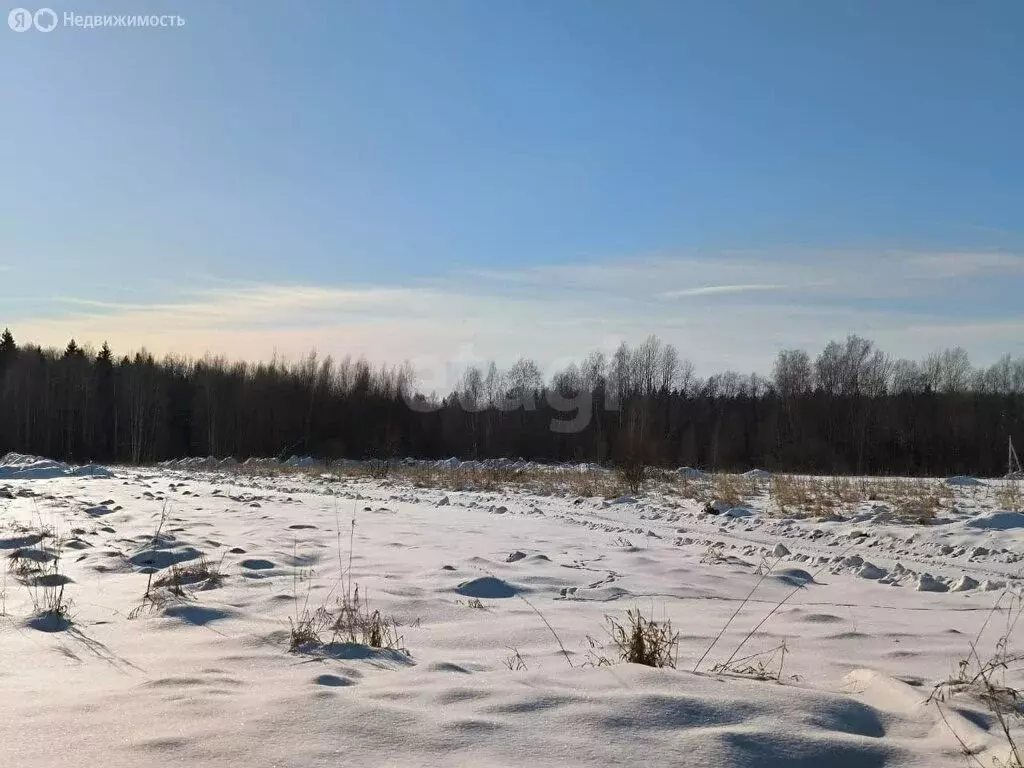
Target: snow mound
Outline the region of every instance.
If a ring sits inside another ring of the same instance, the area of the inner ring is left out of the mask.
[[[945,483],[950,486],[971,487],[982,486],[985,484],[974,477],[966,476],[954,476],[946,479]]]
[[[480,599],[493,599],[510,598],[516,596],[520,590],[508,583],[500,579],[488,576],[461,583],[455,591],[462,596]]]
[[[776,571],[772,574],[776,579],[786,584],[793,586],[804,586],[810,584],[818,584],[813,575],[803,569],[793,568],[788,568]]]
[[[705,506],[704,511],[709,514],[721,514],[726,513],[733,507],[729,502],[722,500],[714,500]]]
[[[997,530],[1004,531],[1024,528],[1024,513],[1009,511],[998,511],[979,515],[963,524],[968,528]]]
[[[710,476],[708,473],[701,470],[689,467],[683,467],[678,469],[677,473],[680,478],[697,480],[704,479]]]
[[[863,564],[857,572],[857,575],[862,578],[872,580],[876,580],[884,578],[887,574],[886,570],[878,567],[869,562],[864,562]]]
[[[968,575],[964,574],[955,582],[951,588],[951,591],[956,592],[968,591],[976,589],[980,586],[979,582]]]
[[[947,592],[949,589],[948,585],[927,573],[921,573],[918,577],[915,589],[924,592]]]
[[[107,478],[112,477],[112,473],[104,467],[93,465],[88,465],[76,468],[64,463],[40,457],[11,452],[5,455],[0,461],[0,480],[35,480],[52,479],[66,477],[88,477]]]
[[[90,464],[71,469],[69,475],[77,477],[112,478],[113,474],[108,468],[99,465]]]
[[[279,466],[279,462],[275,459],[271,458],[250,457],[243,462],[243,466],[251,468],[259,468]]]
[[[754,479],[770,479],[771,473],[762,469],[753,469],[742,474],[743,477]]]
[[[744,507],[732,507],[724,513],[726,516],[735,518],[752,516],[754,513],[751,509]]]

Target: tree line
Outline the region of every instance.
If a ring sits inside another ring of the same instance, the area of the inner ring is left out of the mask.
[[[505,371],[494,364],[468,367],[455,390],[446,396],[419,393],[411,366],[373,366],[363,359],[308,356],[300,361],[232,362],[220,357],[158,359],[144,350],[117,358],[106,343],[98,352],[71,342],[62,350],[18,343],[7,330],[0,337],[0,452],[17,451],[76,461],[141,463],[186,456],[267,456],[310,455],[322,458],[472,458],[519,457],[540,461],[635,462],[726,471],[761,467],[771,470],[820,473],[1000,475],[1005,471],[1007,437],[1024,445],[1024,359],[1005,356],[993,365],[974,368],[963,348],[937,351],[918,361],[891,357],[860,336],[831,342],[815,356],[798,349],[780,351],[769,376],[726,371],[702,379],[674,347],[652,336],[635,348],[623,343],[611,356],[596,352],[545,379],[535,362],[522,358]]]

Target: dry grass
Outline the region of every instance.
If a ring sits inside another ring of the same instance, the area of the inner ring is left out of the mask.
[[[942,483],[922,479],[908,478],[894,478],[890,479],[874,479],[862,481],[868,501],[885,503],[890,507],[897,521],[907,523],[931,524],[952,500],[952,491]]]
[[[225,578],[222,568],[223,564],[223,555],[219,562],[213,563],[204,556],[196,561],[172,565],[168,571],[152,581],[152,587],[166,588],[173,594],[180,597],[185,595],[185,588],[202,584],[204,589],[211,589],[222,585]]]
[[[648,477],[648,468],[642,460],[632,459],[624,462],[617,467],[617,474],[620,481],[630,493],[635,494],[639,493]]]
[[[776,647],[716,664],[712,666],[711,671],[716,673],[735,675],[765,681],[772,680],[780,682],[783,678],[785,660],[788,649],[785,640]]]
[[[509,647],[508,649],[512,654],[503,661],[504,665],[511,671],[528,671],[528,667],[519,650],[513,647]]]
[[[50,630],[63,629],[71,624],[72,618],[73,601],[66,597],[65,588],[71,581],[61,570],[64,540],[50,528],[41,525],[38,531],[31,534],[29,538],[37,541],[34,545],[16,549],[8,555],[8,571],[27,588],[33,607],[33,622]],[[6,576],[4,582],[4,593],[6,593]]]
[[[289,619],[291,627],[289,637],[289,650],[296,651],[307,646],[323,644],[323,636],[332,625],[335,619],[324,607],[311,610],[306,607],[299,616]]]
[[[616,473],[604,471],[583,472],[572,470],[516,470],[504,468],[481,468],[473,469],[433,467],[400,467],[391,467],[385,482],[415,487],[451,491],[499,492],[510,490],[546,495],[593,498],[612,498],[623,495],[628,485]],[[354,479],[378,479],[364,467],[339,469],[338,476]]]
[[[849,513],[859,504],[869,502],[884,504],[890,508],[896,521],[905,523],[930,524],[952,501],[952,492],[942,484],[931,480],[902,478],[880,479],[778,475],[772,477],[769,490],[770,502],[765,511],[770,515],[800,518],[822,518],[839,513]]]
[[[734,507],[742,506],[750,498],[757,494],[760,490],[756,481],[736,475],[726,474],[714,474],[712,481],[708,501],[716,500],[725,502]]]
[[[390,477],[398,482],[420,488],[429,488],[456,491],[473,491],[496,492],[512,487],[518,487],[524,484],[527,479],[525,472],[508,469],[474,469],[427,467],[398,467],[392,469]],[[356,473],[366,471],[359,468]]]
[[[693,500],[697,500],[706,495],[707,482],[689,478],[673,476],[673,478],[664,482],[663,491],[668,495],[674,495],[684,499]]]
[[[609,634],[621,660],[628,663],[634,663],[659,668],[667,667],[675,669],[678,657],[679,632],[674,632],[670,620],[658,621],[644,617],[639,608],[628,610],[625,625],[612,617],[607,617]]]
[[[997,502],[1001,508],[1006,510],[1020,512],[1024,511],[1024,490],[1021,489],[1024,484],[1024,480],[1016,479],[1005,479],[996,490],[996,498]]]
[[[937,708],[945,724],[959,744],[968,764],[980,768],[988,768],[978,756],[978,750],[967,742],[952,726],[942,705],[954,697],[970,697],[982,703],[994,717],[1006,746],[1006,759],[997,759],[991,764],[999,768],[1024,768],[1024,751],[1017,745],[1013,730],[1024,718],[1024,697],[1020,691],[1006,683],[1006,672],[1024,660],[1024,654],[1010,652],[1010,644],[1016,627],[1024,610],[1024,599],[1020,593],[1006,592],[1000,596],[970,647],[969,655],[960,661],[957,675],[936,685],[929,699]],[[992,618],[1005,610],[1005,624],[991,651],[983,657],[979,650],[982,638]]]
[[[338,643],[360,645],[378,649],[404,650],[403,639],[398,630],[397,621],[391,617],[385,617],[379,610],[371,609],[368,600],[360,595],[360,586],[356,585],[351,595],[345,595],[340,599],[330,628],[332,633],[331,643]]]
[[[889,504],[898,520],[925,524],[933,520],[952,500],[952,492],[940,483],[928,480],[907,478],[880,479],[775,475],[766,481],[734,474],[716,473],[707,480],[678,477],[674,472],[636,465],[619,467],[616,472],[533,469],[518,470],[490,468],[473,469],[390,466],[382,482],[443,490],[499,492],[509,490],[546,495],[609,499],[650,487],[669,495],[706,502],[718,500],[733,506],[743,506],[766,491],[770,499],[765,512],[772,515],[798,518],[825,517],[870,500]],[[352,479],[382,479],[377,465],[331,470],[339,476]],[[1018,508],[1023,502],[1018,483],[1003,492],[1007,508]]]
[[[610,473],[602,472],[564,472],[554,479],[550,478],[544,483],[553,495],[561,493],[570,496],[589,498],[613,498],[623,495],[619,479]]]
[[[49,556],[44,550],[32,547],[14,549],[8,556],[8,571],[18,579],[22,581],[30,579],[41,570],[43,563]]]
[[[341,546],[340,525],[338,533],[338,560],[341,573],[337,586],[341,586],[341,594],[333,605],[324,604],[317,607],[310,606],[310,587],[313,571],[296,570],[293,579],[294,616],[290,618],[289,649],[294,652],[335,645],[359,645],[371,648],[407,652],[396,620],[371,607],[366,595],[352,579],[352,561],[354,546],[355,522],[353,517],[350,533],[348,568],[344,568]],[[300,606],[299,584],[304,581],[308,584],[305,597]],[[299,561],[296,550],[293,560]],[[332,589],[328,599],[336,590]]]
[[[906,497],[896,500],[893,509],[894,514],[899,521],[915,523],[926,525],[932,523],[943,509],[941,498],[937,495],[931,494],[918,497]]]
[[[842,504],[856,504],[865,501],[867,496],[863,481],[856,481],[849,478],[836,476],[827,479],[824,484],[826,494]]]
[[[802,518],[827,516],[832,509],[822,482],[815,478],[786,475],[772,475],[769,488],[770,503],[767,509],[773,514],[786,517]]]
[[[546,495],[594,498],[615,498],[627,492],[627,485],[617,473],[610,471],[579,471],[571,469],[517,469],[492,467],[460,468],[412,466],[383,462],[371,462],[364,465],[348,467],[282,467],[240,466],[235,472],[260,476],[287,474],[322,477],[326,471],[332,481],[376,480],[388,484],[449,491],[500,492],[510,490]]]

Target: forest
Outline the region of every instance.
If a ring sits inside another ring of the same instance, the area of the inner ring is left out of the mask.
[[[411,365],[374,366],[363,359],[321,357],[313,353],[298,361],[240,362],[219,357],[158,359],[144,350],[117,357],[106,343],[97,351],[70,341],[63,350],[18,342],[7,329],[0,337],[0,454],[14,450],[77,462],[144,463],[188,456],[232,457],[310,455],[319,458],[522,458],[539,461],[626,462],[732,471],[757,467],[777,471],[837,474],[1001,476],[1006,471],[1007,438],[1024,445],[1024,359],[1007,355],[990,366],[974,367],[963,348],[937,350],[918,360],[894,358],[858,335],[829,343],[816,356],[799,349],[780,350],[769,375],[722,372],[702,379],[674,347],[652,336],[635,348],[623,344],[611,355],[596,352],[545,379],[536,363],[522,358],[505,371],[494,364],[468,367],[454,391],[444,396],[419,392]]]

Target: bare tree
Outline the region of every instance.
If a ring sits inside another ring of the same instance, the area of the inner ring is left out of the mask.
[[[594,351],[585,359],[581,367],[581,374],[583,385],[591,391],[595,390],[606,383],[608,363],[606,357],[602,351]]]
[[[927,376],[918,363],[908,359],[899,359],[892,362],[890,375],[891,383],[891,391],[898,393],[904,393],[913,394],[923,392],[928,384]]]
[[[847,336],[840,360],[840,382],[839,393],[846,395],[856,395],[862,393],[862,385],[869,360],[872,356],[873,342],[855,335]]]
[[[632,354],[627,344],[623,341],[617,349],[612,358],[609,376],[609,399],[616,409],[620,409],[632,392]]]
[[[633,356],[636,390],[643,395],[651,395],[657,390],[659,361],[661,354],[661,342],[656,336],[650,335],[636,351]]]
[[[776,359],[773,369],[773,379],[776,389],[782,397],[788,398],[802,395],[810,391],[813,387],[814,375],[810,357],[807,352],[797,349],[781,350]]]
[[[695,373],[695,367],[692,361],[684,359],[679,363],[677,378],[679,392],[685,396],[693,396],[700,388],[701,384]]]
[[[459,389],[459,399],[462,409],[468,412],[477,412],[487,407],[488,403],[485,398],[485,388],[484,375],[478,367],[470,365],[463,374]]]
[[[487,403],[490,407],[497,407],[498,402],[502,398],[505,387],[505,378],[493,360],[488,363],[487,372],[484,381],[484,392],[486,397]]]
[[[680,372],[680,359],[679,354],[675,347],[671,344],[666,344],[662,351],[660,359],[660,390],[667,392],[672,392],[677,388]]]
[[[830,341],[815,360],[815,373],[818,389],[827,395],[834,396],[841,393],[843,378],[843,348],[838,342]]]
[[[509,370],[506,379],[506,387],[505,400],[509,410],[514,410],[521,407],[528,411],[536,409],[536,394],[543,384],[543,379],[539,368],[533,361],[525,358],[519,358],[515,364]]]
[[[858,379],[859,389],[861,393],[869,397],[876,397],[885,394],[891,386],[893,363],[890,357],[877,348],[864,362]]]
[[[962,392],[966,390],[969,384],[971,376],[971,367],[968,354],[961,346],[932,353],[926,359],[923,365],[929,384],[933,390],[943,392]]]

